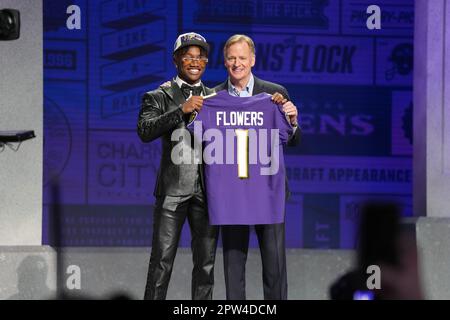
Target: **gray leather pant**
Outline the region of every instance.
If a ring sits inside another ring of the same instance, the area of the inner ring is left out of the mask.
[[[144,299],[148,300],[165,299],[171,275],[182,228],[187,217],[190,228],[192,240],[191,245],[193,257],[193,264],[191,292],[193,300],[212,299],[214,280],[214,266],[218,234],[218,227],[210,225],[203,193],[199,192],[189,197],[163,197],[157,199],[154,214],[152,247],[148,273]]]

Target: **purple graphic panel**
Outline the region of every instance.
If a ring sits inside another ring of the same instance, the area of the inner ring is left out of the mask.
[[[227,78],[223,62],[223,44],[234,33],[246,34],[253,38],[256,48],[256,62],[253,71],[256,76],[285,86],[298,110],[303,133],[301,146],[285,149],[285,161],[291,196],[286,205],[286,239],[288,247],[325,248],[353,248],[360,207],[364,201],[378,199],[395,201],[400,205],[404,216],[412,216],[412,97],[414,0],[377,1],[382,13],[380,30],[368,30],[366,22],[369,15],[366,11],[373,1],[283,0],[252,0],[241,2],[222,0],[136,1],[109,0],[44,0],[44,191],[43,244],[51,243],[50,219],[54,203],[50,190],[51,182],[59,182],[63,244],[71,246],[149,246],[151,242],[154,198],[153,191],[160,163],[161,142],[141,143],[136,134],[137,117],[143,93],[153,89],[176,75],[172,59],[173,44],[178,34],[193,31],[201,33],[212,46],[203,80],[208,86],[215,86]],[[66,8],[76,4],[81,10],[81,29],[68,30]],[[180,241],[181,246],[190,247],[189,227],[185,224]],[[251,245],[257,247],[256,235],[251,233]]]

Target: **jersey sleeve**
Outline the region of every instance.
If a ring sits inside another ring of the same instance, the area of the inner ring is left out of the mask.
[[[199,112],[195,111],[191,113],[190,117],[189,115],[189,120],[186,126],[188,130],[193,131],[196,123],[205,123],[203,122],[207,121],[208,117],[207,112],[208,114],[208,109],[206,108],[201,108],[203,109]]]
[[[193,111],[189,116],[189,118],[186,126],[187,126],[188,130],[189,129],[193,128],[193,125],[194,123],[197,119],[199,115],[200,114],[196,111]]]
[[[196,122],[200,122],[200,121],[204,123],[208,121],[209,121],[211,108],[213,101],[210,101],[214,98],[210,98],[212,99],[205,100],[203,104],[202,110],[199,112],[195,111],[190,115],[189,120],[186,126],[189,130],[193,130],[195,121]]]

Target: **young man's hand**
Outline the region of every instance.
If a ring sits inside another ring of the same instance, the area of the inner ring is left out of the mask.
[[[201,109],[203,104],[203,100],[204,100],[202,96],[191,96],[182,106],[182,112],[186,114],[191,113],[194,111],[200,112]]]

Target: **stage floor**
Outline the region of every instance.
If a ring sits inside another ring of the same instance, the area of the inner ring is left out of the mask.
[[[63,282],[71,282],[74,269],[68,269],[69,266],[78,266],[81,274],[80,280],[81,290],[72,290],[73,293],[98,299],[107,299],[116,294],[125,294],[133,299],[141,299],[143,295],[150,253],[150,248],[66,248],[63,254]],[[2,269],[0,276],[0,299],[44,299],[53,295],[56,287],[56,254],[52,247],[0,247],[0,258]],[[289,249],[287,253],[288,271],[289,299],[328,299],[328,285],[349,268],[353,254],[352,251],[338,250],[319,250]],[[190,249],[181,247],[177,254],[168,293],[168,299],[190,299],[190,283],[192,268],[192,261]],[[247,299],[263,299],[261,267],[259,249],[250,249],[247,264]],[[225,299],[222,251],[219,247],[216,258],[214,299]]]
[[[70,291],[76,294],[98,299],[107,299],[116,294],[125,294],[133,299],[141,299],[143,296],[150,253],[150,248],[66,248],[62,256],[63,266],[63,284],[73,279],[66,271],[69,266],[79,267],[81,289]],[[53,295],[56,287],[56,257],[55,250],[49,246],[27,247],[10,247],[2,246],[0,250],[0,299],[44,299]],[[330,284],[349,269],[353,263],[354,251],[347,250],[287,249],[289,300],[316,299],[328,299],[328,289]],[[414,221],[419,255],[420,268],[425,297],[429,299],[450,299],[450,278],[447,273],[450,268],[450,218],[420,218]],[[192,266],[190,248],[180,248],[177,255],[168,292],[168,299],[190,299],[190,285]],[[263,299],[260,253],[258,249],[250,249],[247,264],[247,299]],[[214,299],[225,299],[222,251],[219,247],[216,260]]]

